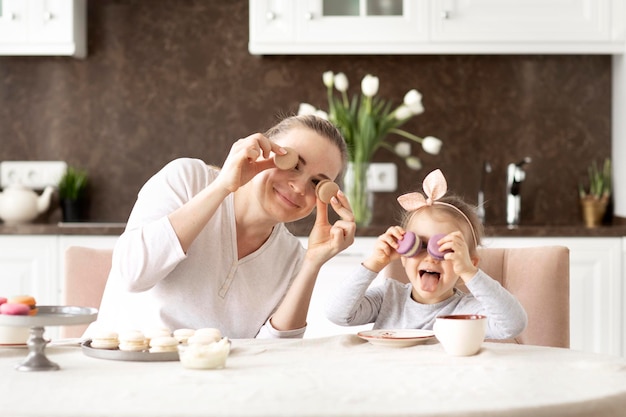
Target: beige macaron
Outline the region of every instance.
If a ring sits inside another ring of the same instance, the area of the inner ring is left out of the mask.
[[[148,349],[148,344],[144,334],[140,331],[136,330],[130,330],[119,333],[119,349],[125,351],[143,351]]]
[[[175,337],[171,336],[158,336],[160,337],[155,337],[150,340],[150,347],[149,351],[152,353],[163,352],[177,352],[177,347],[179,343]]]
[[[282,148],[288,153],[281,155],[277,155],[279,154],[274,155],[274,162],[277,168],[283,170],[288,170],[294,168],[298,164],[299,156],[297,152],[294,149],[287,147]]]
[[[90,344],[91,347],[95,349],[106,349],[113,350],[118,348],[119,342],[118,337],[118,333],[114,331],[106,330],[97,330],[93,335]]]
[[[317,183],[316,190],[316,194],[318,198],[326,204],[329,204],[332,197],[336,195],[339,190],[339,186],[331,180],[325,179]]]

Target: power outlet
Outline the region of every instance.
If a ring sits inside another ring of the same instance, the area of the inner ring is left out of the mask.
[[[0,187],[5,188],[11,185],[21,185],[33,189],[42,189],[49,185],[57,186],[60,179],[67,169],[67,164],[63,161],[4,161],[0,163]]]
[[[392,192],[397,190],[397,166],[393,163],[370,163],[367,174],[368,178],[368,190],[375,192]]]

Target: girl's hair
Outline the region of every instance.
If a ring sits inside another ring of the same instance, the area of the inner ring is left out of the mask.
[[[425,206],[416,210],[404,212],[401,219],[401,226],[406,229],[415,215],[424,210],[428,210],[432,213],[441,213],[456,219],[460,225],[465,225],[466,230],[464,234],[471,253],[475,253],[477,246],[481,245],[484,234],[484,227],[477,214],[475,208],[456,195],[449,195],[438,199],[430,206]],[[468,227],[473,229],[476,239],[475,243],[470,229]],[[468,219],[464,218],[459,211],[463,213]],[[447,204],[436,204],[439,202]],[[447,206],[450,205],[455,207]]]
[[[287,132],[296,127],[303,127],[309,129],[326,138],[339,149],[342,161],[342,166],[345,167],[348,159],[348,154],[346,142],[338,129],[329,121],[313,115],[298,115],[285,118],[277,124],[269,129],[264,135],[270,139]]]

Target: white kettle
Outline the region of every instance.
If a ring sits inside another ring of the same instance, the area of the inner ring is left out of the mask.
[[[0,218],[7,224],[17,224],[30,222],[40,214],[47,210],[50,204],[52,194],[55,188],[48,185],[40,196],[34,191],[21,185],[15,184],[7,187],[0,194]]]

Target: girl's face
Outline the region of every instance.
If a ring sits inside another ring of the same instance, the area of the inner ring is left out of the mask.
[[[459,277],[455,274],[452,261],[435,259],[428,254],[427,250],[422,249],[418,255],[410,258],[402,257],[401,260],[412,286],[412,297],[415,301],[425,304],[434,304],[442,301],[453,295],[454,289]],[[436,206],[421,209],[413,215],[406,229],[412,232],[426,245],[431,236],[439,233],[448,234],[459,230],[465,233],[466,225],[460,225],[457,219],[447,213],[437,210]]]
[[[342,157],[339,149],[326,138],[305,127],[298,127],[290,130],[278,137],[272,139],[283,147],[293,148],[299,155],[299,161],[296,167],[290,170],[269,169],[257,175],[253,181],[257,181],[261,184],[260,191],[260,200],[266,212],[275,217],[278,222],[289,222],[299,220],[309,215],[315,207],[316,203],[315,187],[321,180],[326,179],[334,180],[342,170]]]

